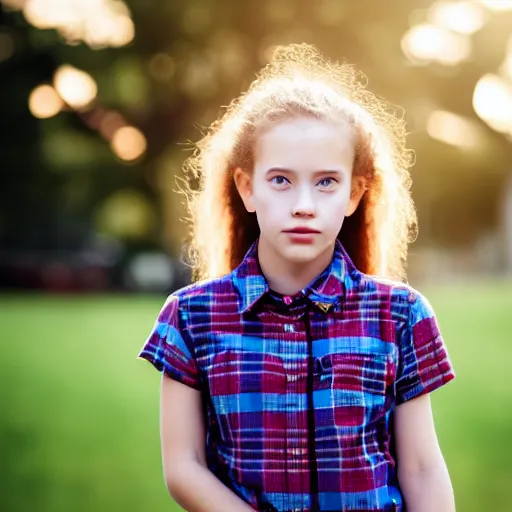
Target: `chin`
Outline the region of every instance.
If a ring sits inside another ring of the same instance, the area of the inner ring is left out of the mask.
[[[303,264],[308,263],[315,260],[321,253],[320,249],[314,246],[308,245],[300,245],[299,244],[288,247],[281,251],[283,258],[291,263]]]

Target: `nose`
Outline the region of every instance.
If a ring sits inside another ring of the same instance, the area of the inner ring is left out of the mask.
[[[311,217],[316,215],[316,208],[313,196],[311,190],[306,186],[302,186],[298,191],[297,195],[297,199],[293,207],[292,212],[292,216],[303,217]]]

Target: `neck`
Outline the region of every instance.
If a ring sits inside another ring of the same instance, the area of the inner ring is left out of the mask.
[[[271,289],[283,295],[294,295],[308,285],[329,266],[333,257],[334,247],[331,246],[312,261],[304,262],[291,262],[275,252],[269,244],[267,244],[260,238],[258,245],[258,258],[261,269]]]

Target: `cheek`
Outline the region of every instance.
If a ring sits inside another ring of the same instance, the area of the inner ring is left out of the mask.
[[[349,203],[350,198],[350,194],[345,190],[341,190],[334,194],[333,194],[326,198],[322,198],[321,202],[324,206],[325,210],[329,210],[329,215],[344,215]]]
[[[279,222],[283,217],[286,213],[287,210],[285,205],[280,201],[261,200],[255,203],[256,208],[256,212],[259,222],[264,224],[268,226],[279,224]]]
[[[332,231],[336,231],[340,228],[346,213],[349,202],[349,198],[347,194],[340,194],[333,197],[328,201],[322,201],[322,205],[323,217],[329,221],[328,224]]]
[[[258,184],[253,187],[253,194],[252,198],[259,224],[267,224],[271,223],[273,214],[276,207],[276,203],[271,196],[268,189],[264,186]]]
[[[256,208],[259,213],[263,214],[272,213],[272,211],[282,209],[282,200],[277,200],[275,191],[272,190],[269,185],[265,183],[260,183],[258,182],[254,184],[253,193],[253,201]]]

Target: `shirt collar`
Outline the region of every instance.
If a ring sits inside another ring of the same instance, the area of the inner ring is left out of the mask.
[[[346,290],[351,287],[354,274],[358,272],[340,241],[336,240],[333,257],[329,266],[307,286],[302,290],[302,294],[307,297],[321,309],[328,308],[339,300]],[[233,281],[240,294],[240,312],[244,313],[252,308],[263,296],[269,292],[269,285],[260,268],[257,254],[258,240],[256,240],[249,249],[239,266],[233,271]]]

